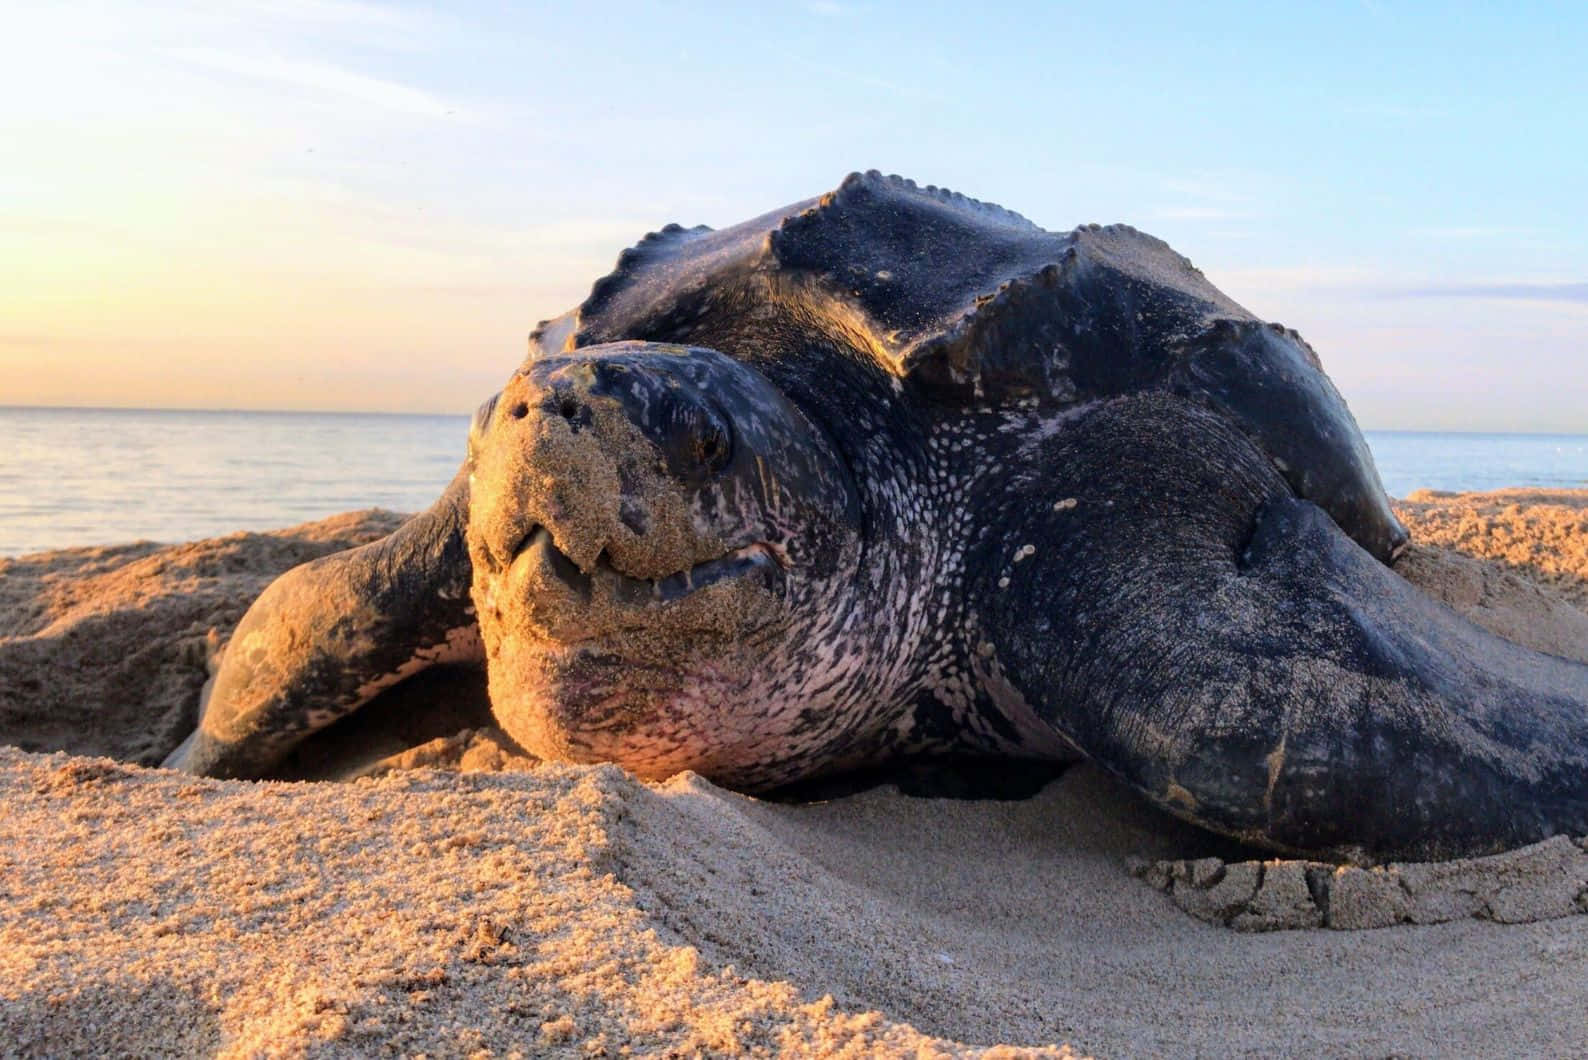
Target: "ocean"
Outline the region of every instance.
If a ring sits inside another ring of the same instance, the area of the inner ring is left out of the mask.
[[[143,539],[175,543],[247,529],[272,529],[358,508],[378,507],[411,512],[428,506],[454,474],[464,455],[469,416],[14,408],[0,408],[0,555],[15,555],[67,546],[120,543]],[[1588,436],[1366,431],[1385,487],[1395,497],[1416,489],[1485,490],[1505,487],[1588,488]]]
[[[379,507],[411,513],[431,504],[464,459],[469,416],[25,408],[0,408],[0,556],[71,546],[148,540],[178,542],[246,530],[274,529],[353,509]]]

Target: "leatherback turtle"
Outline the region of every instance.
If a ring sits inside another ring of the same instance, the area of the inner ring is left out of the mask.
[[[617,762],[648,778],[688,769],[750,793],[909,754],[1095,761],[1159,806],[1207,828],[1276,850],[1356,860],[1467,855],[1588,829],[1588,668],[1493,637],[1415,590],[1387,566],[1406,544],[1357,425],[1311,349],[1295,332],[1254,318],[1163,242],[1123,225],[1051,233],[1000,207],[874,172],[849,176],[836,191],[719,231],[670,225],[630,248],[577,309],[536,327],[524,363],[474,417],[463,468],[435,505],[384,540],[290,570],[258,599],[234,633],[195,732],[166,764],[218,776],[264,777],[303,736],[366,704],[382,689],[436,662],[484,661],[494,716],[527,751],[551,759]]]

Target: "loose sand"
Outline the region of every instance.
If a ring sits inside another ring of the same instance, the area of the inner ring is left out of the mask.
[[[955,1054],[1039,1047],[1105,1055],[1581,1053],[1588,1048],[1588,916],[1568,915],[1588,881],[1588,855],[1564,838],[1500,860],[1346,871],[1256,860],[1147,809],[1091,768],[1076,768],[1025,802],[910,798],[889,787],[807,806],[740,798],[689,775],[647,786],[612,767],[536,766],[489,726],[478,679],[452,672],[388,698],[359,728],[329,734],[294,763],[299,776],[366,776],[344,784],[208,782],[145,768],[181,737],[212,658],[254,592],[283,567],[388,531],[395,516],[365,512],[270,535],[242,535],[170,548],[139,545],[0,560],[0,743],[0,817],[0,1055],[123,1054],[326,1055]],[[1417,494],[1400,507],[1420,542],[1400,568],[1420,586],[1497,631],[1565,656],[1588,650],[1588,493]],[[1375,930],[1232,931],[1320,922],[1336,929],[1411,920]]]

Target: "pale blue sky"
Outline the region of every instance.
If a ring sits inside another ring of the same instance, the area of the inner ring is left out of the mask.
[[[0,47],[0,403],[469,410],[514,368],[531,325],[576,303],[624,245],[668,221],[722,225],[831,188],[851,169],[880,168],[1005,204],[1049,228],[1123,220],[1167,239],[1248,309],[1303,331],[1367,427],[1588,431],[1588,5],[1248,4],[787,4],[417,5],[330,1],[22,5]]]

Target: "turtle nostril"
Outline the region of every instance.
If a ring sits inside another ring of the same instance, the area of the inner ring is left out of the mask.
[[[570,397],[566,397],[561,400],[558,409],[559,413],[564,419],[572,420],[578,414],[579,410],[578,402],[574,399]]]
[[[644,536],[650,528],[651,522],[649,514],[645,507],[634,499],[626,497],[621,500],[619,508],[619,518],[623,525],[637,536]]]
[[[528,413],[528,407],[527,403],[519,402],[510,411],[511,416],[516,419],[523,419]]]

